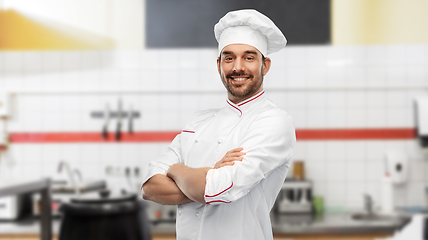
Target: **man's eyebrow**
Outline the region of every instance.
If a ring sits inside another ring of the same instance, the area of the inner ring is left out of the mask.
[[[243,53],[248,54],[253,54],[257,55],[258,52],[256,51],[250,50],[248,50]],[[232,51],[224,51],[223,50],[222,55],[234,54]]]
[[[222,54],[223,55],[233,54],[233,52],[231,51],[223,51]]]
[[[247,54],[253,54],[257,55],[257,51],[256,51],[249,50],[244,52]]]

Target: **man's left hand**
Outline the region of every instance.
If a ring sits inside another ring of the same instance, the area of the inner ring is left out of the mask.
[[[227,152],[223,158],[215,164],[214,169],[216,169],[227,166],[233,166],[235,163],[235,161],[242,161],[243,159],[243,157],[241,157],[247,153],[242,152],[244,148],[240,147],[231,150]]]

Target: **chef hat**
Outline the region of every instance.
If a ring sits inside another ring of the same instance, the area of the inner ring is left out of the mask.
[[[219,56],[224,47],[231,44],[247,44],[256,48],[265,56],[271,53],[279,51],[286,45],[287,41],[285,37],[280,30],[269,18],[257,11],[252,9],[248,9],[244,10],[240,10],[229,12],[223,17],[219,21],[214,28],[215,37],[219,45],[218,44]]]

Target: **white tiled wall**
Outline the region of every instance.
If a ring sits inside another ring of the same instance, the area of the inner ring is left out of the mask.
[[[140,110],[141,117],[134,122],[135,131],[168,130],[180,130],[196,110],[223,106],[226,95],[217,73],[215,49],[168,49],[162,50],[128,51],[88,51],[0,52],[0,91],[10,91],[14,93],[12,118],[8,124],[9,132],[100,132],[104,123],[103,119],[94,119],[89,116],[92,111],[103,111],[108,103],[111,110],[117,109],[118,99],[122,99],[124,110]],[[272,55],[272,69],[264,80],[268,96],[293,117],[297,129],[324,128],[415,128],[412,100],[416,95],[427,94],[428,84],[428,45],[378,46],[309,46],[291,47]],[[409,179],[405,185],[396,187],[397,205],[425,205],[424,187],[428,185],[428,163],[421,151],[416,140],[397,140],[381,141],[371,140],[367,141],[298,141],[293,159],[306,161],[306,176],[314,181],[315,194],[324,196],[328,207],[362,208],[363,193],[369,193],[379,202],[380,179],[383,168],[383,154],[390,149],[405,151],[409,158]],[[72,167],[81,169],[84,178],[104,178],[117,185],[125,184],[122,178],[106,176],[105,166],[124,167],[141,167],[144,174],[148,162],[153,159],[165,149],[168,143],[108,143],[104,144],[13,144],[9,152],[0,162],[0,179],[44,176],[63,177],[56,170],[59,160],[68,160]],[[110,123],[110,131],[114,131],[116,123],[114,119]]]

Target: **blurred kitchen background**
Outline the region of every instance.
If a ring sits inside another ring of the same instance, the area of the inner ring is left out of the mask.
[[[241,8],[256,7],[274,20],[290,42],[285,49],[271,55],[272,67],[265,79],[266,95],[294,118],[297,140],[293,161],[304,170],[290,169],[290,189],[309,186],[308,200],[319,199],[324,213],[366,212],[368,202],[374,212],[382,211],[383,193],[386,171],[392,179],[391,201],[395,212],[425,213],[428,206],[428,160],[424,149],[427,120],[428,61],[427,0],[344,0],[266,1],[207,1],[101,0],[0,0],[0,186],[50,177],[53,187],[60,185],[70,186],[72,179],[82,186],[137,193],[149,162],[163,152],[175,135],[179,133],[195,111],[224,106],[226,93],[217,73],[216,63],[217,51],[212,27],[227,11]],[[12,227],[12,219],[0,221],[0,239],[27,239],[33,232]],[[173,219],[176,209],[149,203],[146,212],[151,222]],[[312,228],[305,232],[300,225],[282,230],[280,224],[274,224],[274,235],[298,239],[317,232]],[[397,229],[391,227],[386,233],[376,229],[363,234],[381,233],[391,237]],[[278,203],[274,214],[291,211]],[[59,170],[60,164],[69,166],[71,174]],[[67,201],[52,192],[52,201]],[[168,234],[153,227],[152,232],[158,236]],[[288,198],[290,193],[281,193],[279,197]]]

